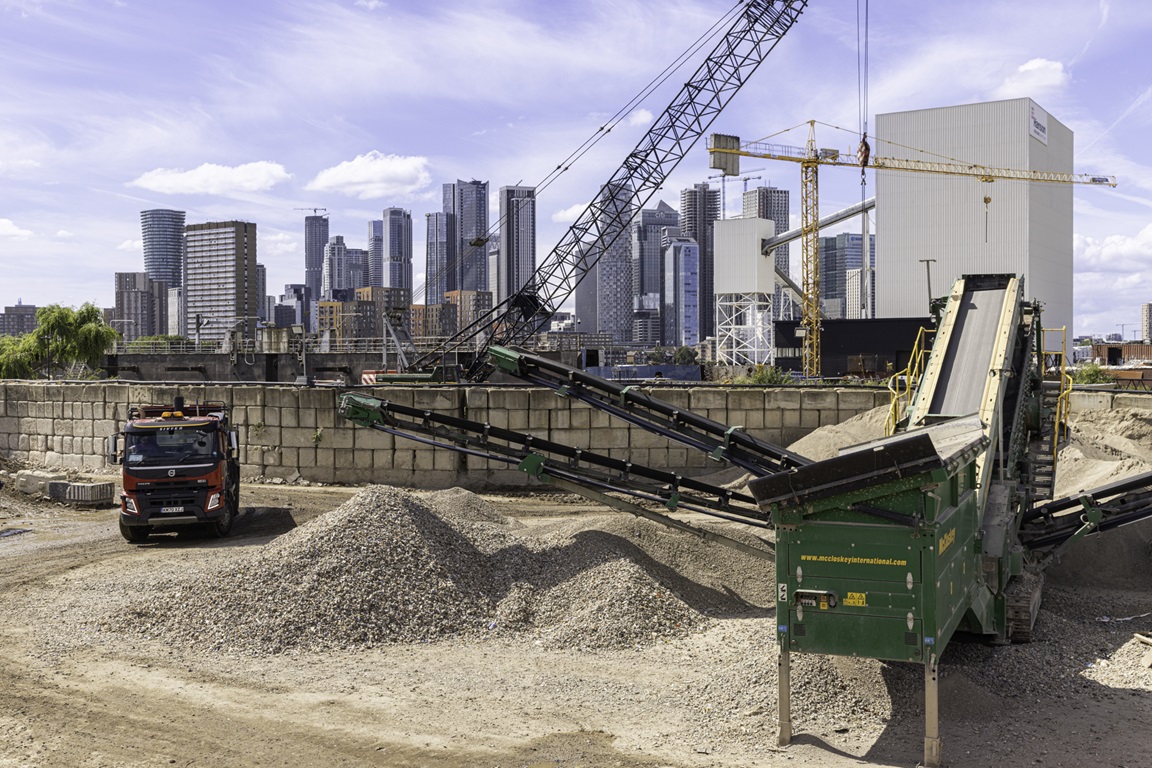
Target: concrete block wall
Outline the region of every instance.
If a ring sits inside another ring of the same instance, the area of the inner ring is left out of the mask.
[[[0,454],[35,465],[97,472],[108,468],[103,455],[106,436],[122,429],[130,405],[171,402],[177,394],[189,401],[220,400],[230,404],[241,447],[240,456],[245,476],[295,478],[327,483],[381,483],[418,488],[522,486],[526,480],[515,464],[466,456],[346,422],[336,412],[340,392],[329,388],[304,388],[281,385],[156,385],[125,383],[0,382]],[[369,391],[374,396],[413,407],[446,413],[563,444],[689,475],[706,473],[720,467],[704,455],[547,389],[499,386],[380,387]],[[772,389],[702,386],[689,388],[652,388],[653,396],[731,426],[741,426],[756,437],[785,446],[818,427],[839,422],[888,402],[887,390],[802,388]]]

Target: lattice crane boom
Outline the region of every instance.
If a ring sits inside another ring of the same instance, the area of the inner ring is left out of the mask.
[[[467,375],[472,380],[484,379],[489,369],[484,352],[490,345],[519,345],[539,329],[596,265],[599,258],[625,231],[634,211],[643,207],[803,12],[808,0],[749,0],[730,28],[637,145],[521,289],[412,364],[417,368],[436,362],[448,354],[466,350],[476,355]]]

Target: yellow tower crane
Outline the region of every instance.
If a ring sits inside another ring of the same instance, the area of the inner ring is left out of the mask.
[[[801,300],[802,366],[805,377],[820,377],[820,325],[821,311],[820,294],[818,169],[820,165],[863,167],[870,166],[879,170],[925,172],[948,175],[974,177],[986,183],[1001,179],[1040,182],[1088,184],[1115,187],[1117,183],[1114,176],[1079,174],[1000,168],[971,164],[878,157],[871,157],[867,142],[863,142],[855,156],[832,149],[816,148],[815,120],[809,122],[809,135],[805,147],[766,144],[761,142],[740,143],[739,137],[714,133],[709,140],[710,166],[728,176],[739,176],[740,156],[796,162],[801,165]],[[863,252],[866,264],[869,250],[865,244]]]

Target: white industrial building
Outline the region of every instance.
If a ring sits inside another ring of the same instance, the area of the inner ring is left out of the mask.
[[[742,366],[774,363],[773,299],[776,292],[775,260],[763,255],[763,242],[775,236],[775,223],[759,218],[716,220],[713,229],[715,262],[714,283],[716,310],[715,320],[717,361],[723,365]]]
[[[877,241],[876,299],[878,317],[914,317],[928,314],[928,272],[933,298],[945,295],[960,274],[1011,273],[1024,276],[1026,296],[1042,301],[1044,327],[1073,327],[1073,193],[1072,184],[995,180],[921,172],[878,171],[876,181]],[[981,165],[996,168],[1073,173],[1073,133],[1030,99],[1018,99],[877,115],[872,156]]]

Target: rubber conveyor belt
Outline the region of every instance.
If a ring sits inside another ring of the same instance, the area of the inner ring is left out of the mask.
[[[812,464],[811,460],[777,445],[750,435],[742,427],[726,425],[653,397],[638,387],[612,382],[551,360],[508,348],[493,346],[489,351],[494,365],[500,370],[524,381],[556,390],[559,394],[579,400],[637,426],[706,453],[714,459],[738,466],[758,477],[772,474],[786,469]]]

